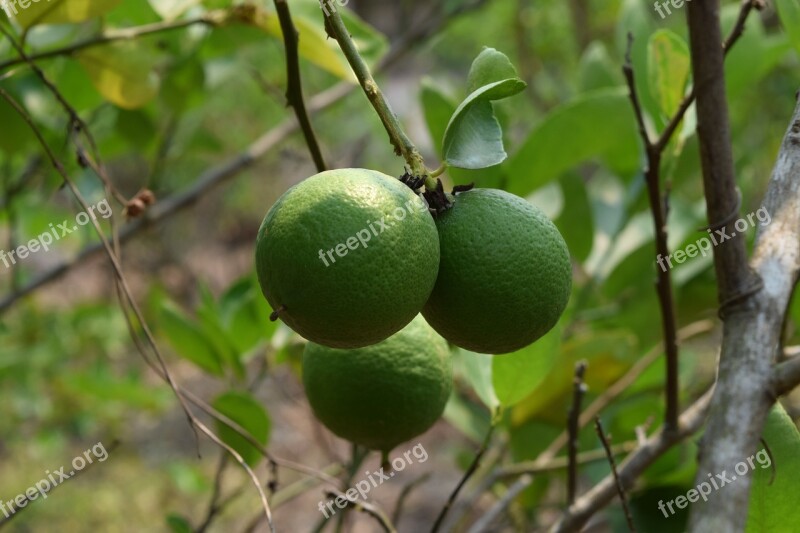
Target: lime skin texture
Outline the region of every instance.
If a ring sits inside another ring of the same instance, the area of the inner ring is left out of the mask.
[[[320,173],[304,180],[284,193],[266,215],[258,233],[256,249],[256,268],[262,292],[277,315],[293,330],[310,341],[335,348],[359,348],[380,342],[403,328],[419,313],[434,285],[439,262],[439,243],[436,227],[424,201],[399,180],[376,171],[361,169],[339,169]]]
[[[344,350],[308,343],[304,351],[302,369],[305,392],[316,417],[337,436],[371,449],[387,453],[399,444],[424,433],[441,417],[452,389],[453,382],[451,352],[447,343],[419,315],[404,329],[380,343],[359,349]]]
[[[434,329],[453,344],[477,353],[500,354],[516,351],[538,340],[557,323],[568,302],[571,291],[572,276],[569,252],[566,244],[555,226],[540,209],[518,196],[497,189],[475,189],[455,195],[452,207],[437,216],[436,220],[440,241],[441,257],[438,278],[433,291],[423,310],[423,315]]]

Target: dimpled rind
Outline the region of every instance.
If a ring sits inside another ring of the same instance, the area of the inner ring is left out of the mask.
[[[435,287],[423,310],[423,315],[434,329],[451,342],[463,348],[479,353],[498,354],[516,351],[539,339],[555,325],[566,307],[571,291],[571,266],[568,248],[554,224],[537,208],[525,200],[507,192],[493,189],[475,189],[456,195],[453,207],[438,216],[436,222],[440,239],[440,269]]]
[[[452,389],[452,363],[448,344],[419,315],[407,327],[381,343],[354,350],[341,350],[310,343],[306,346],[303,357],[303,381],[309,402],[317,418],[337,436],[371,449],[386,451],[425,432],[441,417]]]
[[[403,328],[419,313],[434,285],[439,259],[439,244],[435,224],[422,199],[398,180],[379,172],[362,169],[340,169],[320,173],[305,180],[288,190],[268,212],[259,230],[256,249],[256,269],[263,294],[282,320],[297,333],[314,342],[336,348],[357,348],[380,342]]]

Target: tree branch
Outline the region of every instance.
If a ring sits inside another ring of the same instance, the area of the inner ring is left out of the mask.
[[[584,374],[587,367],[587,361],[580,361],[575,366],[573,385],[573,400],[572,405],[569,411],[567,424],[568,438],[568,464],[567,487],[567,505],[571,505],[574,501],[577,493],[577,463],[579,428],[579,418],[581,411],[581,406],[582,400],[587,388],[583,381]]]
[[[287,85],[286,98],[287,102],[294,110],[307,145],[311,154],[318,172],[322,172],[327,169],[323,156],[308,115],[303,97],[298,48],[298,32],[293,23],[289,6],[286,0],[273,0],[278,15],[284,41],[287,71]]]
[[[774,368],[773,364],[779,355],[783,321],[800,268],[800,105],[798,103],[781,146],[762,207],[771,218],[771,223],[759,228],[750,267],[763,281],[763,288],[749,298],[747,311],[731,314],[725,321],[717,384],[706,431],[701,445],[698,481],[709,472],[720,472],[753,453],[758,447],[764,420],[777,395],[791,390],[800,380],[797,359],[792,359]],[[694,506],[690,516],[690,531],[743,531],[746,524],[751,477],[745,477],[726,489],[726,495],[714,506]]]
[[[365,94],[380,118],[388,134],[396,154],[404,158],[411,174],[416,177],[426,177],[428,173],[421,155],[402,127],[396,115],[372,76],[368,66],[361,57],[355,44],[346,27],[336,6],[330,4],[322,6],[327,31],[338,43],[355,74]],[[426,188],[435,189],[435,183],[426,181]]]
[[[630,489],[635,479],[657,459],[678,443],[699,430],[706,416],[712,392],[708,391],[682,414],[675,431],[665,431],[663,427],[659,432],[649,438],[620,464],[618,470],[619,482],[624,489]],[[579,531],[592,515],[609,503],[617,493],[617,485],[613,475],[609,475],[580,497],[550,529],[551,532],[570,532]]]

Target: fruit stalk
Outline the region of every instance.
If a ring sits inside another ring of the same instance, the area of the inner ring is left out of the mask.
[[[404,158],[411,174],[416,177],[424,177],[426,189],[435,189],[436,181],[431,177],[418,150],[403,129],[397,117],[373,77],[367,65],[361,56],[337,9],[323,9],[327,33],[337,41],[368,99],[379,116],[388,134],[396,154]]]

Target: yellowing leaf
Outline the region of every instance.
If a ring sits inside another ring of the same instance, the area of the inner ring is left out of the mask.
[[[356,81],[354,74],[339,51],[337,42],[333,39],[328,40],[321,23],[316,23],[303,17],[293,16],[293,22],[299,34],[298,52],[304,58],[340,78],[352,81]],[[279,21],[275,14],[264,19],[262,26],[267,33],[282,39],[282,33]]]
[[[76,23],[102,15],[119,5],[122,0],[7,0],[6,11],[14,16],[18,23],[26,28],[39,24]]]
[[[134,43],[115,43],[115,44],[87,49],[75,55],[86,71],[96,89],[109,101],[122,108],[133,109],[143,106],[157,95],[159,81],[153,69],[153,57]]]

